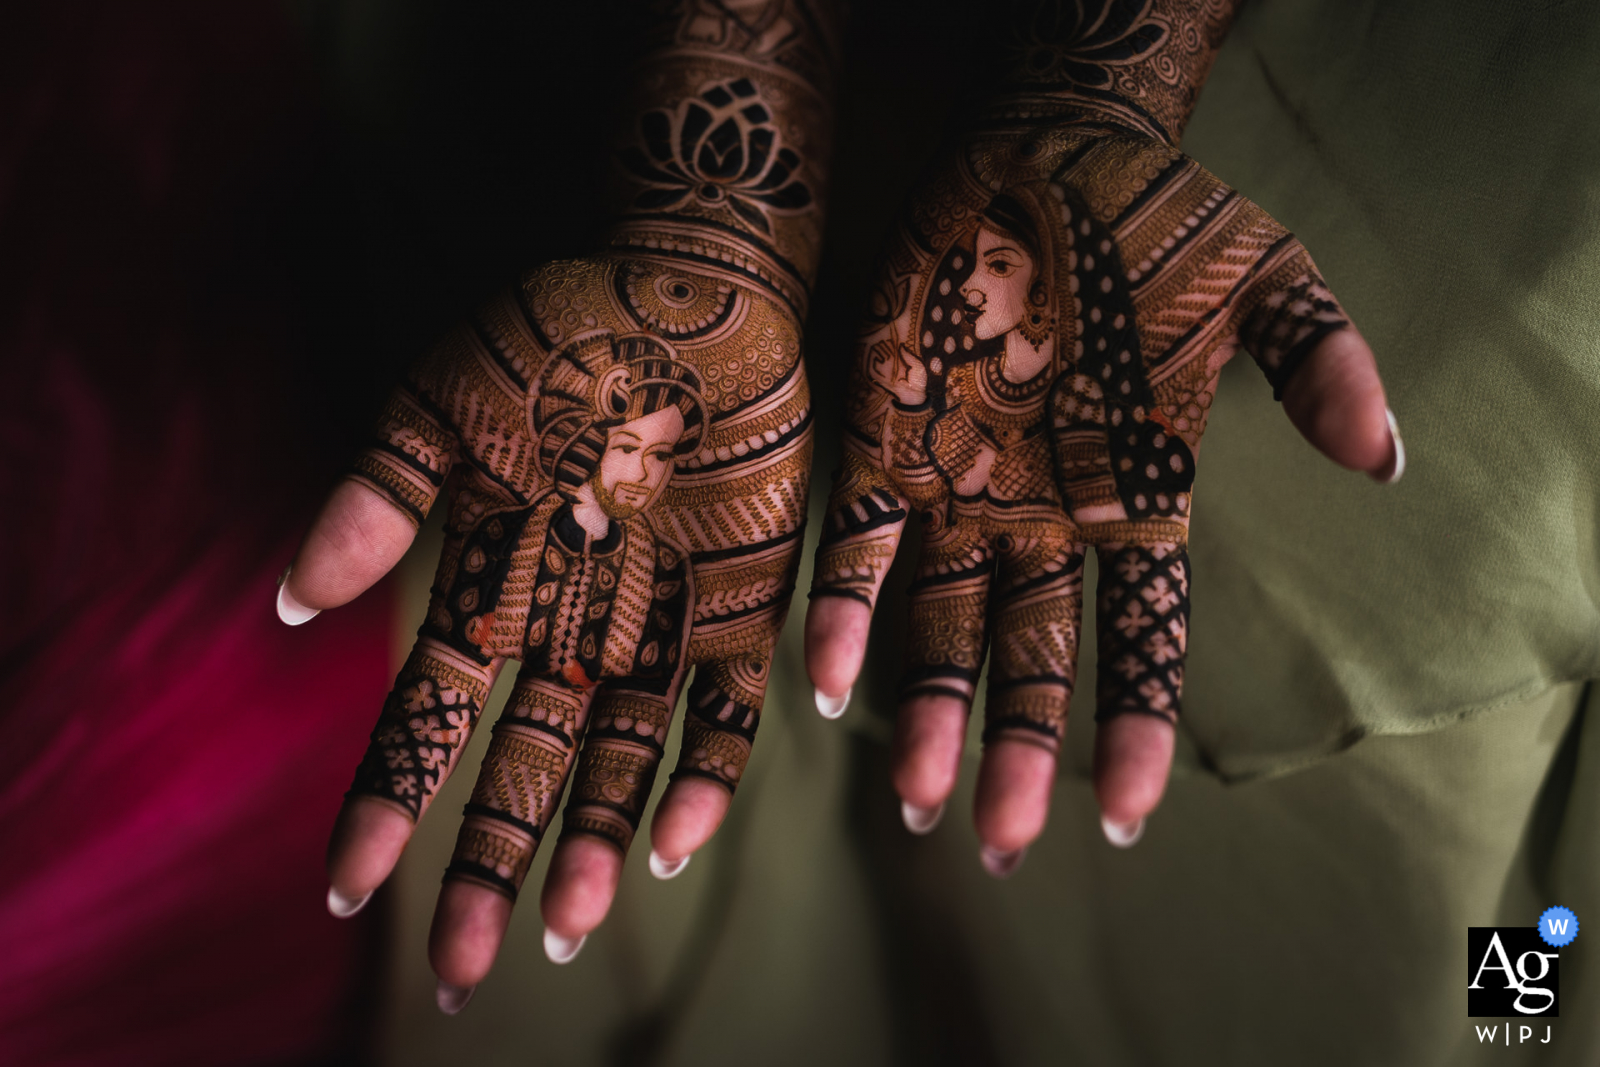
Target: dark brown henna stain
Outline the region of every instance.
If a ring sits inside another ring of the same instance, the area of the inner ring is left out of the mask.
[[[1196,458],[1221,368],[1239,346],[1249,349],[1279,392],[1312,346],[1349,322],[1299,243],[1267,214],[1184,155],[1175,145],[1232,16],[1233,4],[1216,0],[1032,0],[1012,24],[988,104],[975,108],[974,130],[926,183],[893,237],[861,331],[846,416],[845,456],[828,509],[811,592],[874,604],[909,513],[922,515],[922,560],[914,586],[906,694],[941,692],[970,701],[986,655],[993,655],[986,735],[1058,745],[1072,688],[1082,607],[1081,558],[1086,545],[1102,552],[1100,714],[1178,715],[1189,601],[1186,544]]]
[[[1230,0],[1013,0],[995,75],[998,91],[991,113],[1013,119],[1044,120],[1072,112],[1090,114],[1176,145],[1238,6]]]
[[[505,713],[497,723],[469,804],[447,876],[474,881],[515,898],[559,802],[585,716],[586,694],[540,679],[538,672],[524,670]]]
[[[1097,602],[1098,669],[1095,719],[1100,722],[1122,714],[1151,714],[1175,723],[1179,715],[1189,611],[1189,563],[1184,547],[1176,544],[1135,545],[1103,546],[1099,551],[1101,570]]]
[[[1346,315],[1320,276],[1311,268],[1285,287],[1269,292],[1241,322],[1239,333],[1244,347],[1253,354],[1274,388],[1274,398],[1282,401],[1284,388],[1306,357],[1328,335],[1349,325]]]
[[[395,805],[416,820],[449,774],[477,723],[493,681],[493,671],[430,642],[419,642],[401,671],[372,734],[369,749],[358,768],[349,794],[375,797]]]
[[[590,834],[626,851],[653,783],[675,700],[691,669],[696,674],[679,771],[735,789],[750,755],[775,642],[793,590],[808,490],[812,415],[799,334],[820,249],[839,17],[828,1],[764,0],[727,4],[688,0],[649,11],[650,43],[637,72],[633,122],[621,134],[614,166],[619,215],[600,255],[536,268],[423,358],[384,411],[375,440],[351,474],[420,523],[441,494],[448,502],[447,542],[418,649],[387,705],[353,792],[384,798],[418,818],[443,782],[485,701],[498,661],[522,660],[516,698],[495,729],[449,872],[515,897],[571,775],[563,834]],[[451,732],[417,721],[416,703],[449,690]]]

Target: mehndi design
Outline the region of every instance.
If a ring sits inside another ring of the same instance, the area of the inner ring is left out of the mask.
[[[1234,6],[1202,0],[1056,0],[1027,5],[997,76],[1001,89],[953,160],[934,172],[893,238],[863,326],[847,412],[846,456],[834,486],[811,593],[874,603],[908,516],[922,522],[922,554],[912,587],[907,694],[946,693],[970,702],[992,643],[986,739],[1004,737],[1056,748],[1063,735],[1079,637],[1084,552],[1092,545],[1100,559],[1098,718],[1139,712],[1176,720],[1187,644],[1189,569],[1185,551],[1196,457],[1221,367],[1241,344],[1255,356],[1279,393],[1308,351],[1347,320],[1300,243],[1263,211],[1176,149],[1177,140]]]
[[[504,660],[522,662],[512,701],[495,728],[447,877],[474,881],[515,898],[575,765],[563,829],[628,849],[652,786],[675,704],[687,674],[695,672],[678,771],[736,789],[757,730],[773,647],[792,592],[808,489],[812,417],[798,334],[819,252],[836,43],[824,35],[834,18],[806,0],[688,3],[661,12],[656,49],[639,77],[638,121],[617,151],[619,219],[603,255],[537,268],[421,361],[385,410],[376,443],[359,458],[352,476],[421,521],[441,491],[449,495],[448,541],[416,648],[384,710],[352,790],[420,817],[454,765]]]

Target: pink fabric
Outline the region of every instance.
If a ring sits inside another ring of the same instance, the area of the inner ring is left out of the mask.
[[[280,236],[291,221],[314,112],[281,3],[108,3],[43,3],[1,17],[0,36],[31,62],[9,65],[0,86],[0,733],[0,1064],[18,1066],[350,1062],[361,1058],[375,919],[340,924],[324,911],[325,838],[390,678],[390,603],[382,590],[292,631],[272,611],[274,584],[343,455],[318,428],[324,416],[302,383],[309,355]]]

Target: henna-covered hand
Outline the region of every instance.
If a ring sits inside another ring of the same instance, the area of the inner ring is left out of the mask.
[[[1309,440],[1338,462],[1389,480],[1400,464],[1373,358],[1299,242],[1270,216],[1182,153],[1176,142],[1234,6],[1214,0],[1033,0],[999,64],[1001,88],[957,151],[931,174],[892,240],[864,323],[846,415],[846,444],[817,553],[806,657],[823,712],[837,714],[861,665],[869,616],[908,519],[921,527],[894,773],[910,828],[930,830],[955,782],[966,718],[986,656],[989,681],[976,813],[986,867],[1007,875],[1042,828],[1074,682],[1087,550],[1099,555],[1096,781],[1109,837],[1127,845],[1159,800],[1171,759],[1187,643],[1190,572],[1185,550],[1197,453],[1221,367],[1241,346],[1257,361]]]
[[[653,822],[652,870],[669,878],[716,829],[744,770],[758,725],[773,650],[792,593],[808,490],[812,417],[798,334],[818,253],[830,126],[831,14],[807,0],[689,3],[668,10],[640,80],[638,118],[617,151],[620,219],[603,254],[535,269],[422,359],[386,406],[374,441],[323,511],[284,583],[279,610],[296,621],[355,597],[396,563],[438,497],[448,502],[447,539],[426,619],[362,759],[330,845],[330,908],[348,915],[384,880],[458,759],[505,661],[522,662],[508,707],[495,727],[441,892],[430,947],[444,1009],[456,1010],[491,965],[533,856],[567,792],[566,810],[542,901],[550,957],[564,963],[605,915],[650,792],[680,690],[692,671],[678,765]]]

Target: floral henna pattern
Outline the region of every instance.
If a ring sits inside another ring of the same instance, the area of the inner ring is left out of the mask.
[[[477,722],[493,681],[493,673],[472,662],[465,662],[450,649],[420,642],[400,673],[373,732],[368,752],[357,770],[351,793],[379,797],[398,806],[414,819],[419,817],[450,772]]]
[[[1013,0],[995,80],[1001,87],[989,114],[1014,119],[1049,119],[1067,112],[1093,113],[1176,146],[1210,67],[1231,25],[1237,5],[1235,0]]]
[[[744,0],[738,3],[673,5],[656,25],[658,45],[640,74],[636,129],[618,152],[620,218],[601,255],[534,269],[421,360],[384,410],[375,439],[350,474],[420,523],[441,494],[449,505],[445,548],[417,648],[391,695],[351,793],[378,797],[419,818],[455,763],[503,661],[522,662],[512,702],[496,726],[448,873],[515,897],[565,792],[563,835],[588,835],[627,851],[656,776],[676,699],[692,673],[688,723],[677,771],[736,789],[751,753],[777,635],[794,586],[808,490],[812,416],[799,333],[819,247],[829,131],[833,12],[802,0]]]
[[[1097,631],[1099,637],[1096,721],[1102,721],[1123,714],[1150,714],[1175,722],[1179,715],[1189,611],[1188,555],[1181,544],[1141,545],[1102,546],[1099,551],[1102,573],[1098,588]]]
[[[1349,322],[1299,242],[1265,212],[1185,156],[1174,144],[1233,10],[1231,4],[1197,0],[1046,0],[1018,21],[1001,92],[954,157],[935,170],[893,237],[863,324],[846,412],[845,458],[835,482],[814,572],[813,596],[842,596],[873,606],[909,514],[921,518],[922,559],[912,589],[906,695],[945,694],[969,702],[986,657],[990,679],[986,735],[1056,747],[1063,736],[1083,611],[1082,562],[1089,546],[1100,554],[1098,718],[1141,712],[1174,720],[1179,712],[1190,592],[1186,544],[1198,450],[1222,366],[1241,346],[1251,352],[1279,393],[1312,347]]]
[[[1108,3],[1085,4],[1077,0],[1056,0],[1034,6],[1016,26],[1013,61],[1031,82],[1085,90],[1109,91],[1115,87],[1117,69],[1141,64],[1172,35],[1170,22],[1152,13],[1152,0],[1112,0]]]
[[[647,186],[634,198],[634,206],[643,209],[671,209],[692,197],[708,209],[725,204],[739,219],[764,235],[771,234],[768,212],[797,212],[812,204],[811,190],[797,176],[803,162],[794,150],[783,145],[772,115],[750,78],[739,78],[707,88],[695,99],[684,102],[674,114],[661,109],[648,112],[640,122],[641,147],[626,147],[619,157],[630,172]]]

